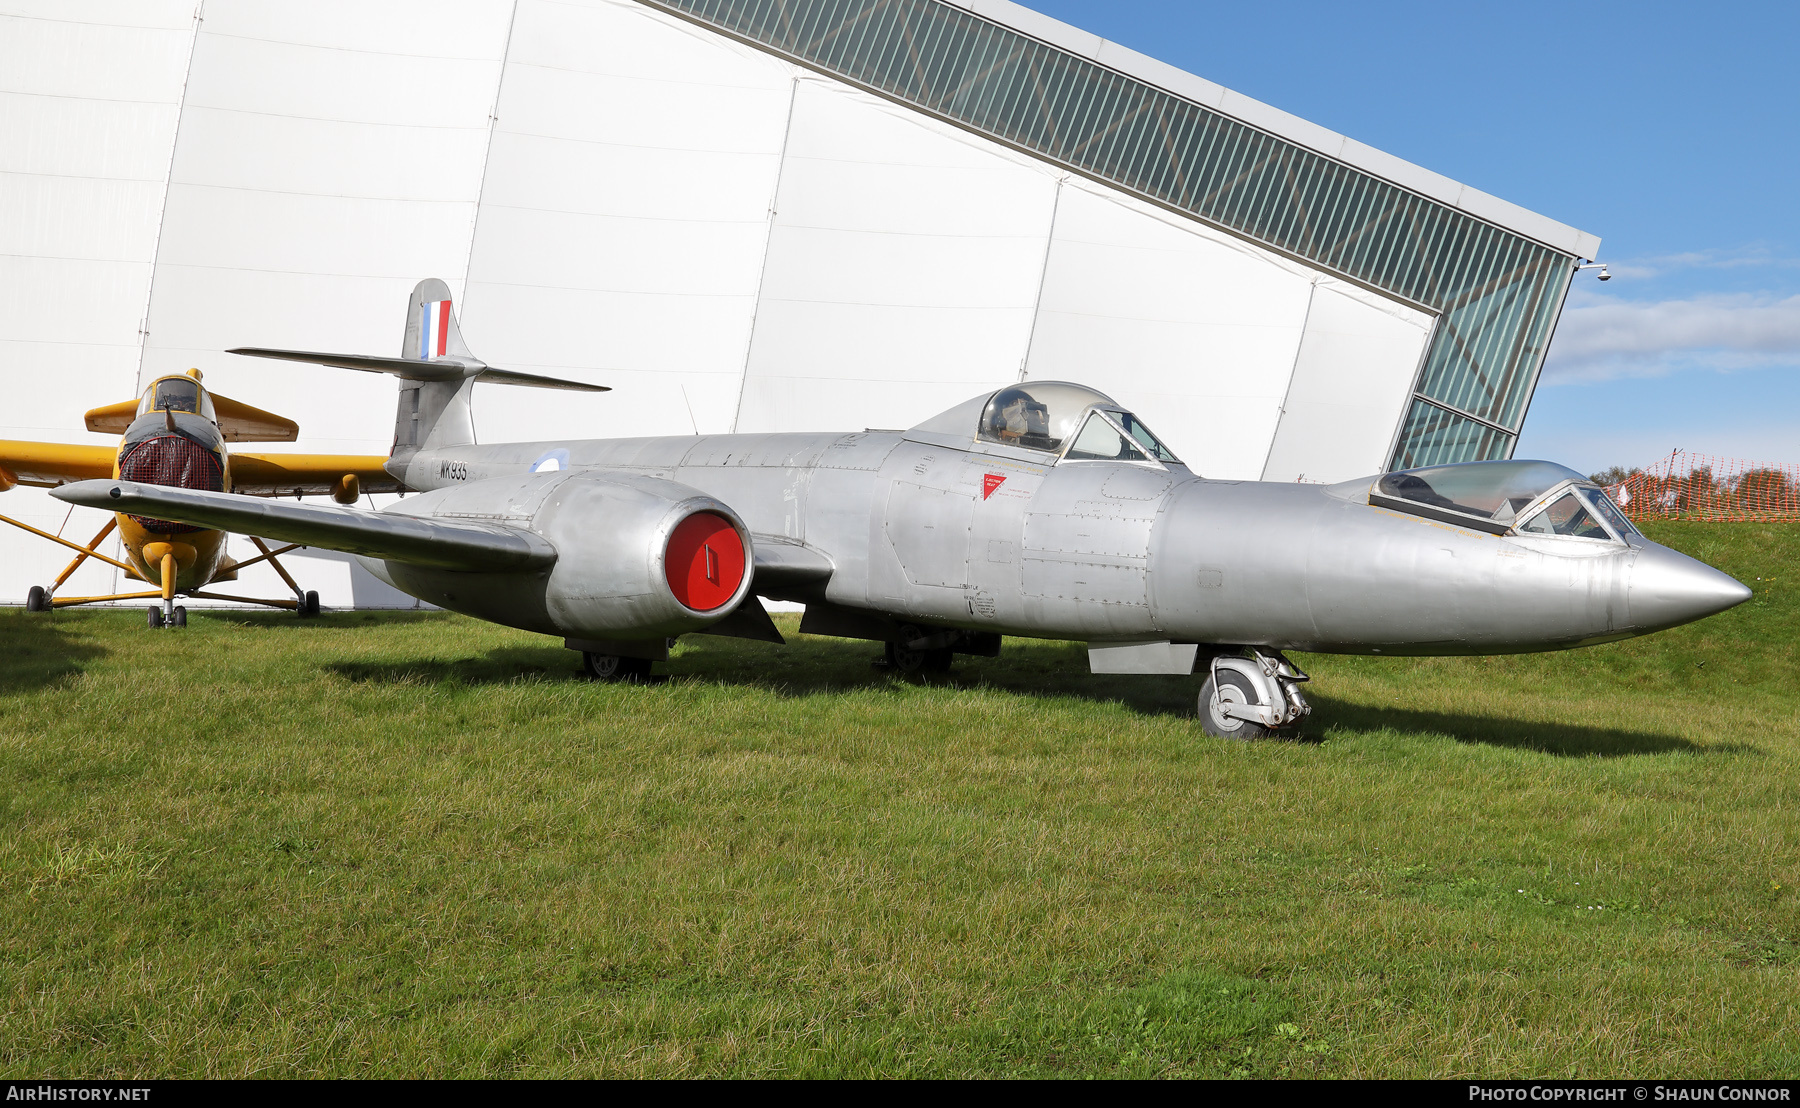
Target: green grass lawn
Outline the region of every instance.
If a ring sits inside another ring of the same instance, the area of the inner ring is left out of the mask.
[[[684,639],[655,687],[595,685],[558,642],[449,615],[195,615],[186,632],[146,632],[140,612],[0,613],[0,1068],[6,1076],[961,1076],[1800,1076],[1800,690],[1799,525],[1665,524],[1651,535],[1718,565],[1756,589],[1749,604],[1686,629],[1576,652],[1483,659],[1295,658],[1315,676],[1307,741],[1231,742],[1207,738],[1193,718],[1194,679],[1089,676],[1082,645],[1009,640],[1002,658],[961,660],[951,679],[915,685],[871,667],[872,644],[792,635],[788,648],[701,636]]]

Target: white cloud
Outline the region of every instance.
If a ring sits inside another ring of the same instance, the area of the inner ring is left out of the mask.
[[[1800,365],[1800,295],[1779,299],[1746,295],[1725,295],[1647,302],[1622,300],[1585,291],[1571,292],[1546,361],[1545,384],[1588,382],[1626,377],[1655,377],[1686,369],[1734,370],[1775,365]]]
[[[1608,264],[1613,276],[1625,278],[1649,279],[1693,269],[1736,269],[1750,267],[1794,268],[1800,265],[1800,259],[1774,255],[1766,246],[1755,245],[1733,249],[1694,251],[1626,259]]]

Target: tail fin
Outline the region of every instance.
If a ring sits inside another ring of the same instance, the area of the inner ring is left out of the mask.
[[[265,348],[233,348],[228,353],[326,365],[363,371],[389,373],[402,379],[392,458],[400,462],[419,450],[471,444],[475,442],[470,400],[475,381],[580,391],[610,392],[609,387],[494,368],[474,357],[462,339],[448,285],[432,277],[417,284],[410,298],[400,357],[337,354]]]
[[[432,278],[421,281],[412,292],[401,357],[408,360],[425,360],[450,357],[474,360],[462,337],[455,316],[450,291],[443,281]]]

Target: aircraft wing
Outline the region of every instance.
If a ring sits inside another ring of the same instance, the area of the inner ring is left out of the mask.
[[[106,478],[112,476],[117,447],[0,440],[0,492],[16,484],[52,487],[75,481]]]
[[[66,485],[51,493],[59,499],[86,506],[145,515],[166,520],[441,569],[475,572],[514,571],[548,567],[558,556],[553,545],[531,531],[499,524],[455,521],[201,491],[115,480],[88,480]]]
[[[253,495],[329,494],[343,475],[355,474],[363,492],[384,493],[401,491],[405,487],[382,468],[388,458],[377,456],[266,453],[233,452],[230,457],[233,492]],[[110,476],[110,469],[100,476]]]

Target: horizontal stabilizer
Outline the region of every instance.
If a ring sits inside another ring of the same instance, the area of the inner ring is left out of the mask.
[[[422,381],[459,381],[469,377],[481,382],[578,391],[605,392],[611,387],[490,367],[474,358],[449,356],[424,360],[409,358],[246,347],[229,349],[227,353],[273,359],[295,361],[370,372],[388,373],[404,379]]]
[[[87,480],[54,489],[51,495],[74,504],[138,515],[440,569],[475,572],[504,572],[545,568],[556,561],[556,549],[533,532],[507,526],[409,516],[391,511],[378,513],[330,506],[305,504],[115,480]]]

